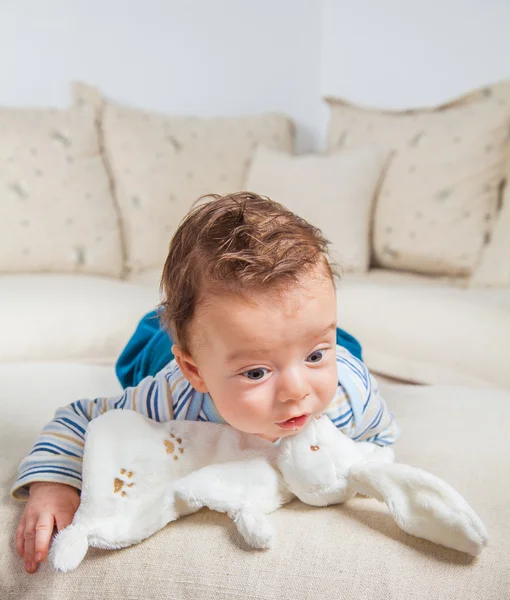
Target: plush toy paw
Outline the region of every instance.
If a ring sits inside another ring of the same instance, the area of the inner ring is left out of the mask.
[[[88,550],[89,545],[88,540],[88,531],[86,527],[80,524],[72,524],[61,531],[60,531],[54,539],[49,554],[49,559],[54,568],[58,571],[63,572],[68,572],[76,569],[83,560]]]
[[[286,494],[281,485],[279,474],[264,458],[256,457],[245,461],[207,466],[180,480],[175,486],[175,500],[188,507],[189,511],[195,511],[205,507],[218,512],[224,512],[233,520],[238,530],[248,545],[255,548],[269,548],[275,533],[265,515],[277,509],[282,503],[291,499],[290,495]]]
[[[275,534],[274,528],[269,522],[266,516],[261,513],[252,512],[248,507],[243,509],[233,512],[228,515],[233,521],[241,535],[248,545],[257,549],[267,549],[271,547]]]

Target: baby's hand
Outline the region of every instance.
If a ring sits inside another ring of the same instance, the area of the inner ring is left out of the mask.
[[[25,563],[25,570],[29,573],[34,573],[37,568],[37,564],[45,560],[47,556],[49,546],[55,524],[58,531],[70,525],[80,502],[78,490],[74,487],[63,484],[48,482],[35,482],[30,485],[29,499],[16,532],[16,550]]]

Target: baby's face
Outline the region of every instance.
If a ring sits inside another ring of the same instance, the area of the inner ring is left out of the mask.
[[[221,416],[231,425],[238,430],[259,435],[271,441],[297,432],[316,414],[324,411],[332,401],[337,387],[336,346],[336,296],[333,282],[320,272],[288,290],[283,299],[267,293],[251,294],[249,303],[236,296],[223,296],[211,298],[206,304],[198,307],[191,329],[192,355],[183,355],[176,347],[176,357],[184,374],[196,389],[210,394]],[[200,341],[193,350],[193,335],[200,336]]]

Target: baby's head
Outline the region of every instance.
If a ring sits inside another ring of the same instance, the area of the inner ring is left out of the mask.
[[[209,393],[222,418],[238,430],[258,434],[270,440],[293,434],[316,414],[324,411],[333,399],[337,385],[336,358],[336,297],[334,280],[337,274],[328,257],[328,243],[319,230],[274,201],[248,192],[241,192],[226,196],[212,196],[194,207],[180,225],[171,242],[161,281],[163,300],[162,320],[174,340],[173,351],[182,373],[196,390]],[[303,417],[294,421],[284,422],[296,417]]]

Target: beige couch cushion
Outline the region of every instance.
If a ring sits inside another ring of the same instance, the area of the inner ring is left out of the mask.
[[[38,109],[0,109],[0,272],[70,272],[120,276],[123,268],[123,259],[118,218],[110,190],[110,183],[100,156],[94,109],[87,106],[77,106],[68,110]]]
[[[102,277],[46,274],[42,275],[0,275],[0,296],[1,300],[0,323],[0,362],[25,361],[69,361],[99,364],[113,364],[134,331],[138,321],[158,303],[159,298],[157,286],[149,287]]]
[[[293,150],[294,128],[289,119],[277,114],[231,118],[202,118],[164,115],[128,107],[104,99],[101,123],[105,153],[114,182],[116,196],[121,213],[126,245],[128,269],[135,271],[163,265],[168,249],[169,242],[179,223],[198,196],[214,193],[230,193],[244,189],[246,176],[255,149],[260,142],[271,148],[289,152]],[[75,100],[97,106],[99,102],[97,92],[83,85],[74,85]]]
[[[447,107],[439,107],[436,111],[424,110],[397,112],[371,110],[350,105],[338,99],[329,99],[331,114],[329,133],[329,151],[372,143],[394,153],[376,203],[374,229],[374,251],[377,264],[393,269],[409,270],[427,274],[468,275],[475,268],[484,243],[490,234],[497,210],[498,190],[503,177],[504,153],[508,140],[508,127],[510,123],[510,93],[506,96],[488,96],[481,100],[472,95],[469,102],[456,101]]]
[[[364,360],[371,370],[389,377],[425,384],[442,384],[510,388],[510,373],[508,359],[510,355],[510,290],[465,289],[466,280],[450,281],[375,269],[364,276],[348,275],[340,286],[337,296],[339,326],[354,334],[362,344]]]
[[[398,459],[434,473],[455,487],[480,515],[489,530],[489,546],[477,560],[404,534],[392,521],[383,505],[374,500],[359,497],[343,507],[313,508],[295,501],[270,516],[278,532],[274,549],[255,552],[244,545],[231,522],[225,516],[205,510],[172,524],[142,544],[120,551],[90,551],[82,564],[73,574],[56,574],[45,563],[36,575],[27,575],[14,549],[13,536],[24,505],[11,500],[8,494],[20,459],[31,447],[40,428],[51,418],[54,408],[78,397],[117,393],[118,387],[112,372],[96,366],[34,365],[0,365],[0,402],[3,416],[0,426],[0,478],[3,492],[0,505],[0,543],[5,550],[0,556],[0,598],[8,600],[76,600],[132,598],[167,598],[183,600],[339,600],[389,600],[443,600],[447,598],[508,600],[510,538],[506,532],[510,516],[510,439],[507,432],[510,419],[510,393],[447,387],[382,387],[383,392],[404,433],[396,448]]]
[[[266,195],[281,203],[320,229],[332,244],[331,249],[334,260],[346,271],[367,271],[370,261],[370,238],[372,207],[377,185],[380,179],[386,156],[370,147],[363,148],[326,155],[294,156],[259,146],[247,176],[246,189]]]

